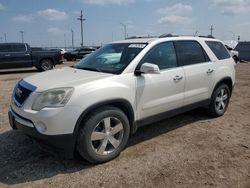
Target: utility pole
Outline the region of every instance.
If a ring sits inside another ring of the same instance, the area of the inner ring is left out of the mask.
[[[0,37],[0,42],[3,43],[3,39],[4,38]]]
[[[66,50],[66,34],[64,32],[64,47]]]
[[[73,29],[71,29],[71,33],[72,43],[72,47],[74,47],[74,33]]]
[[[211,25],[210,30],[210,35],[213,36],[213,32],[214,28],[213,25]]]
[[[6,33],[4,33],[5,43],[7,43],[7,37]]]
[[[124,28],[124,39],[128,38],[127,37],[127,28],[125,24],[124,23],[120,23]]]
[[[84,18],[83,19],[83,14],[81,9],[81,14],[79,18],[76,19],[79,20],[80,20],[81,24],[81,47],[83,47],[83,21],[87,20]]]
[[[235,40],[235,33],[232,31],[228,31],[233,34],[232,35],[233,43]]]
[[[21,35],[21,40],[23,44],[24,42],[24,37],[23,39],[24,31],[20,31]]]

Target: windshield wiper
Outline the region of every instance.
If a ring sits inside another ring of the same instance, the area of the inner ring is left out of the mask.
[[[93,67],[76,67],[77,69],[86,70],[93,71],[102,72],[100,69]]]

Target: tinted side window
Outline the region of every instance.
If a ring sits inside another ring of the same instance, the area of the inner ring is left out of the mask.
[[[207,56],[202,48],[198,42],[194,41],[176,41],[175,43],[180,64],[181,66],[196,64],[206,62],[208,61]]]
[[[218,59],[220,60],[230,58],[230,54],[229,53],[225,47],[221,42],[215,41],[206,41],[206,43],[213,52]]]
[[[22,52],[26,51],[26,48],[24,44],[14,44],[16,45],[11,45],[12,51],[13,52]]]
[[[10,45],[2,44],[0,44],[0,52],[10,52],[11,50]]]
[[[158,65],[161,70],[170,68],[177,67],[177,60],[175,50],[173,43],[174,42],[165,42],[167,43],[162,43],[154,47],[145,57],[142,61],[141,64],[146,63],[150,63]]]

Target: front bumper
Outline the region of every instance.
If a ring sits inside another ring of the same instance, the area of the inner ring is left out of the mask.
[[[32,121],[28,119],[22,117],[16,113],[10,108],[9,113],[8,111],[9,118],[9,122],[12,129],[21,131],[25,134],[32,137],[32,138],[36,139],[49,146],[52,146],[60,152],[66,153],[67,156],[73,156],[73,155],[75,148],[75,141],[74,136],[73,134],[53,135],[44,135],[38,132],[34,125]]]

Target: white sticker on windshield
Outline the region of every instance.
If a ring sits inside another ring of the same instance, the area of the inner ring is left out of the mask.
[[[131,44],[127,47],[132,48],[143,48],[147,45],[145,44]]]

